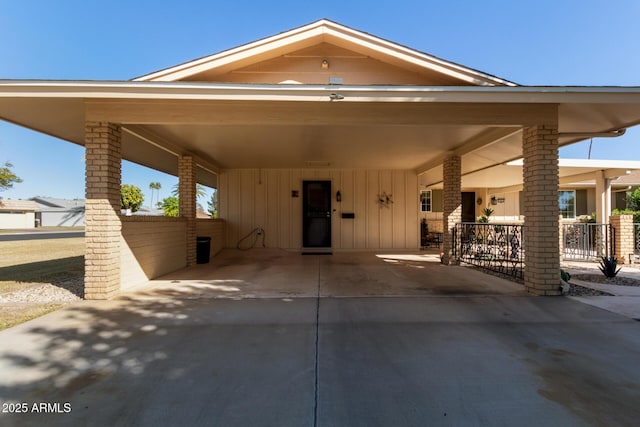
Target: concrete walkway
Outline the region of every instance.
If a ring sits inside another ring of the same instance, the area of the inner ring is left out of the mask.
[[[0,402],[26,404],[28,414],[0,413],[1,426],[173,426],[401,426],[516,425],[521,426],[636,425],[640,414],[640,371],[636,362],[640,349],[640,323],[567,298],[517,296],[508,288],[501,294],[502,281],[484,275],[493,294],[482,296],[463,290],[476,280],[462,269],[459,276],[445,269],[438,277],[438,264],[425,265],[404,259],[372,261],[373,269],[354,265],[350,274],[346,258],[321,256],[297,257],[288,278],[274,264],[264,265],[269,274],[260,271],[261,256],[246,253],[244,275],[227,259],[227,278],[205,276],[206,265],[163,280],[109,302],[83,302],[0,333]],[[265,297],[248,298],[242,293],[268,292],[262,283],[292,282]],[[345,296],[354,289],[339,287],[360,276],[360,296]],[[366,296],[367,284],[389,292],[387,297]],[[61,413],[36,413],[42,402]],[[399,277],[399,289],[385,281],[394,276]],[[440,280],[453,282],[422,289],[427,284]],[[420,270],[431,279],[418,280],[414,270]],[[435,288],[455,290],[451,295],[435,292]],[[187,273],[201,278],[185,279]],[[306,285],[292,285],[298,280]]]
[[[569,297],[586,304],[592,305],[636,320],[640,320],[640,287],[615,285],[600,283],[589,282],[572,278],[570,282],[581,286],[609,293],[614,296],[591,296]],[[568,271],[574,276],[582,274],[588,274],[600,276],[602,274],[598,267],[598,263],[594,262],[572,262],[566,265]],[[623,266],[617,275],[637,280],[640,280],[640,269],[636,267],[627,266]]]

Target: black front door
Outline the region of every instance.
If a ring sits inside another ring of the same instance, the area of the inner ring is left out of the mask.
[[[462,192],[462,222],[475,222],[475,192]]]
[[[310,248],[331,248],[331,181],[303,181],[303,247]]]

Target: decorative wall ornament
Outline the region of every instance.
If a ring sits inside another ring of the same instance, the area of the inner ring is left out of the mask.
[[[393,202],[392,195],[385,192],[381,193],[383,194],[378,194],[377,197],[377,202],[380,208],[384,207],[389,208],[390,204],[394,203]]]

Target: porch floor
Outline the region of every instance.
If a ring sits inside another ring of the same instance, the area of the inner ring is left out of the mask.
[[[186,268],[143,284],[135,289],[136,294],[177,296],[183,294],[221,298],[269,298],[320,297],[427,296],[459,296],[498,295],[521,296],[528,295],[522,285],[465,267],[442,265],[438,254],[425,252],[344,252],[331,255],[307,255],[275,249],[252,249],[247,251],[225,250],[208,263]]]

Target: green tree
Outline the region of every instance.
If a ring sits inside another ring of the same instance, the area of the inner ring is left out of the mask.
[[[14,183],[19,183],[23,180],[13,173],[11,169],[14,165],[9,162],[5,162],[4,166],[0,168],[0,191],[6,190],[12,188]]]
[[[159,191],[162,187],[160,182],[152,182],[149,185],[150,190],[151,188],[151,201],[150,206],[153,207],[154,194],[154,190],[158,191],[157,192],[157,197],[159,197]]]
[[[206,191],[204,186],[200,184],[196,184],[196,200],[206,196]],[[172,192],[172,196],[177,197],[179,197],[179,184],[175,184],[173,187]]]
[[[217,199],[217,191],[218,190],[214,189],[210,199],[207,203],[208,207],[207,212],[212,215],[212,218],[217,218],[217,212],[218,208]]]
[[[164,211],[164,216],[171,217],[179,217],[179,198],[171,196],[162,200],[161,204]]]
[[[121,186],[121,209],[131,209],[132,213],[138,211],[144,201],[144,197],[140,188],[134,185],[126,184]]]
[[[626,207],[628,210],[635,211],[640,211],[640,187],[632,191],[627,192],[626,199]]]

